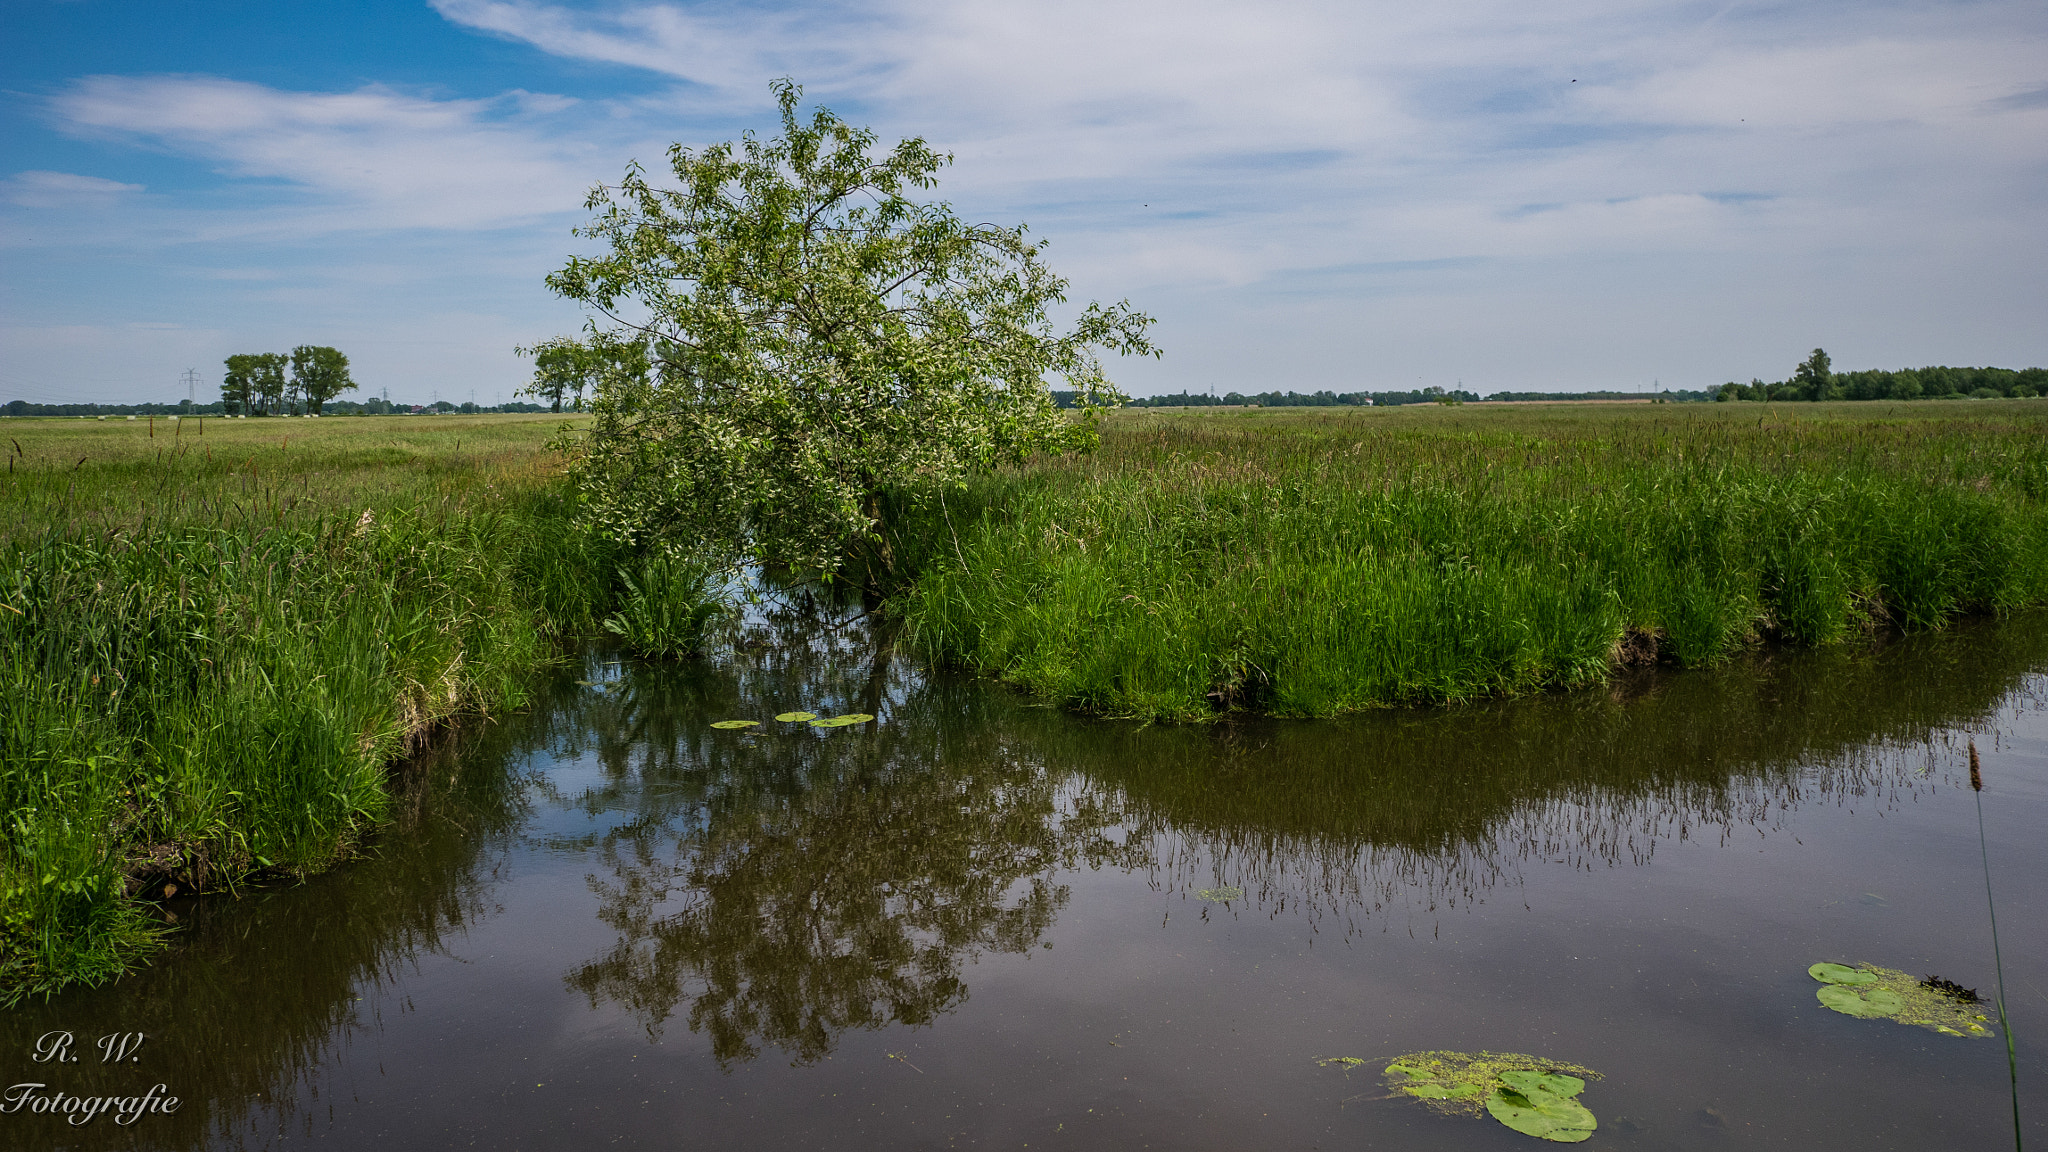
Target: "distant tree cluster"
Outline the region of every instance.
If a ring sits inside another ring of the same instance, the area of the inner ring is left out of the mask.
[[[15,417],[182,416],[202,417],[235,415],[223,401],[197,405],[186,400],[175,403],[110,404],[85,403],[67,404],[44,404],[15,400],[0,406],[0,416]],[[334,400],[326,404],[322,415],[398,415],[458,413],[465,414],[502,413],[539,413],[549,411],[544,405],[517,401],[497,405],[457,404],[446,401],[425,405],[413,405],[372,398],[364,401]]]
[[[294,348],[291,353],[233,354],[225,360],[226,371],[222,387],[222,402],[229,414],[261,416],[277,414],[321,414],[325,404],[344,391],[357,389],[357,384],[349,376],[347,356],[333,347],[304,345]]]
[[[2048,369],[2038,367],[2023,369],[1932,366],[1915,369],[1833,372],[1828,354],[1817,347],[1787,380],[1768,383],[1756,378],[1746,385],[1731,381],[1721,386],[1714,398],[1718,401],[1770,401],[1974,399],[2048,397]]]
[[[1127,400],[1127,407],[1179,407],[1236,406],[1283,407],[1394,406],[1417,404],[1456,404],[1482,401],[1481,395],[1462,389],[1446,389],[1434,386],[1411,391],[1354,392],[1338,393],[1326,390],[1308,393],[1274,391],[1250,394],[1233,391],[1220,395],[1183,392]],[[1572,400],[1652,400],[1662,402],[1703,402],[1714,398],[1712,392],[1665,390],[1652,394],[1610,391],[1572,392],[1496,392],[1482,398],[1490,402],[1516,402]],[[1051,394],[1062,407],[1077,406],[1077,393],[1056,390]]]
[[[646,344],[600,332],[587,342],[568,337],[557,337],[526,348],[515,348],[517,354],[533,356],[536,371],[532,382],[518,393],[546,401],[550,411],[560,412],[567,397],[572,410],[581,411],[584,391],[593,391],[607,379],[625,388],[645,380],[652,367]]]

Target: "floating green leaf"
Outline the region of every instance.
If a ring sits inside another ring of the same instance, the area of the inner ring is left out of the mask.
[[[1822,961],[1809,967],[1809,974],[1824,985],[1815,993],[1820,1003],[1834,1011],[1864,1019],[1883,1018],[1953,1036],[1986,1037],[1992,1035],[1986,1016],[1974,1010],[1974,1006],[1945,991],[1943,985],[1917,980],[1904,972],[1866,964],[1854,966]]]
[[[755,720],[725,720],[711,723],[710,727],[722,730],[735,730],[758,726],[760,722]]]
[[[776,714],[775,719],[779,722],[805,722],[817,719],[817,714],[803,711],[795,711]]]
[[[1242,898],[1244,894],[1241,888],[1234,886],[1223,886],[1219,887],[1199,889],[1195,893],[1199,899],[1214,902],[1224,902]]]
[[[1446,1099],[1455,1100],[1477,1095],[1485,1091],[1481,1085],[1467,1083],[1460,1083],[1448,1086],[1436,1084],[1423,1084],[1405,1088],[1408,1093],[1416,1097],[1426,1099]]]
[[[1386,1064],[1390,1088],[1423,1101],[1436,1110],[1476,1115],[1483,1110],[1514,1130],[1560,1143],[1586,1140],[1598,1125],[1594,1115],[1574,1098],[1585,1088],[1586,1078],[1599,1079],[1599,1073],[1579,1066],[1521,1054],[1480,1052],[1475,1054],[1439,1051],[1408,1054]]]
[[[836,728],[870,722],[876,718],[872,715],[868,714],[847,714],[826,719],[813,719],[809,721],[811,726],[819,728]]]
[[[1878,978],[1873,974],[1864,970],[1830,962],[1821,962],[1810,966],[1808,970],[1810,976],[1825,983],[1839,985],[1865,985],[1874,984]]]
[[[1523,1092],[1503,1088],[1489,1096],[1486,1103],[1487,1111],[1504,1125],[1528,1135],[1557,1142],[1579,1142],[1588,1139],[1597,1126],[1597,1120],[1589,1110],[1573,1099],[1539,1090]]]
[[[1866,1018],[1894,1016],[1903,1009],[1904,1003],[1897,994],[1878,988],[1874,988],[1860,991],[1854,988],[1835,985],[1828,985],[1818,990],[1817,997],[1821,1003],[1835,1011],[1854,1016]]]
[[[1583,1079],[1551,1072],[1539,1072],[1528,1070],[1510,1070],[1501,1073],[1500,1078],[1507,1087],[1521,1093],[1543,1093],[1562,1098],[1568,1098],[1578,1095],[1587,1085]]]

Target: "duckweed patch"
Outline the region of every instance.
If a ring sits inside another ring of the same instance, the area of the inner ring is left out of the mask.
[[[1866,964],[1854,966],[1822,961],[1809,967],[1808,974],[1824,985],[1815,993],[1820,1003],[1834,1011],[1864,1019],[1889,1019],[1946,1035],[1964,1037],[1991,1037],[1987,1015],[1976,1011],[1974,991],[1935,977],[1919,980],[1902,971]]]
[[[1218,887],[1198,889],[1195,893],[1199,899],[1212,902],[1224,902],[1242,898],[1244,894],[1242,888],[1234,886],[1222,886]]]
[[[1516,1053],[1432,1051],[1398,1056],[1386,1066],[1389,1087],[1444,1113],[1487,1114],[1518,1132],[1557,1142],[1576,1142],[1586,1140],[1598,1125],[1593,1113],[1575,1099],[1590,1079],[1601,1079],[1601,1074],[1583,1066]],[[1330,1058],[1320,1063],[1347,1062],[1346,1058]]]

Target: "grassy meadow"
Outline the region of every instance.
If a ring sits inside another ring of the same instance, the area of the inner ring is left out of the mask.
[[[449,716],[517,708],[532,668],[550,659],[554,633],[589,630],[612,596],[613,566],[601,547],[574,530],[557,481],[561,462],[543,447],[560,418],[449,417],[108,421],[0,420],[8,462],[0,508],[0,813],[0,1000],[115,976],[151,946],[156,933],[135,900],[235,884],[255,873],[308,874],[344,857],[385,811],[388,767]]]
[[[930,503],[899,502],[887,534],[910,636],[932,659],[992,675],[1071,707],[1113,716],[1190,720],[1240,708],[1300,717],[1589,684],[1632,662],[1710,665],[1760,641],[1830,644],[1881,629],[1929,629],[1960,613],[1995,613],[2048,602],[2048,403],[2024,400],[1901,404],[1487,405],[1117,412],[1107,423],[1098,453],[1007,469]]]

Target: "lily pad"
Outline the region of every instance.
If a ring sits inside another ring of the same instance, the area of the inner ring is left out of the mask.
[[[1580,1078],[1552,1072],[1539,1072],[1528,1070],[1511,1070],[1500,1073],[1500,1080],[1511,1089],[1525,1094],[1543,1093],[1562,1098],[1569,1098],[1577,1095],[1586,1087],[1586,1082]]]
[[[1576,1100],[1537,1089],[1524,1092],[1501,1088],[1489,1096],[1485,1105],[1489,1114],[1510,1128],[1528,1135],[1556,1142],[1579,1142],[1588,1139],[1597,1127],[1597,1118]]]
[[[732,730],[743,729],[758,726],[761,722],[754,720],[724,720],[711,723],[710,727],[722,730]]]
[[[794,711],[777,714],[774,719],[784,723],[813,721],[818,717],[816,713],[802,711]]]
[[[1558,1142],[1583,1141],[1598,1127],[1591,1111],[1574,1099],[1598,1073],[1580,1066],[1514,1053],[1422,1052],[1399,1057],[1385,1065],[1390,1087],[1439,1111],[1477,1115],[1483,1111],[1519,1132]]]
[[[1822,1004],[1837,1012],[1862,1018],[1895,1017],[1904,1007],[1904,1002],[1896,993],[1880,988],[1872,988],[1860,991],[1855,988],[1831,984],[1818,990],[1817,997]]]
[[[1808,973],[1824,985],[1815,992],[1819,1003],[1834,1011],[1864,1019],[1889,1019],[1899,1023],[1926,1028],[1939,1034],[1960,1037],[1989,1037],[1992,1033],[1986,1017],[1975,1011],[1975,1005],[1959,997],[1951,988],[1967,991],[1949,981],[1918,980],[1904,972],[1867,964],[1853,966],[1824,962],[1811,965]]]
[[[812,719],[808,722],[811,726],[819,728],[835,728],[866,723],[874,720],[875,716],[868,714],[847,714],[829,718]]]
[[[1221,887],[1199,889],[1195,893],[1199,899],[1214,902],[1224,902],[1242,898],[1244,894],[1240,887],[1232,886],[1219,886]]]
[[[1422,1084],[1405,1087],[1404,1091],[1413,1096],[1424,1099],[1441,1099],[1456,1100],[1478,1095],[1486,1091],[1481,1085],[1469,1083],[1459,1083],[1447,1086],[1438,1084]]]
[[[1869,971],[1835,963],[1821,962],[1810,966],[1808,970],[1810,976],[1824,983],[1838,985],[1869,985],[1877,982],[1877,977]]]

